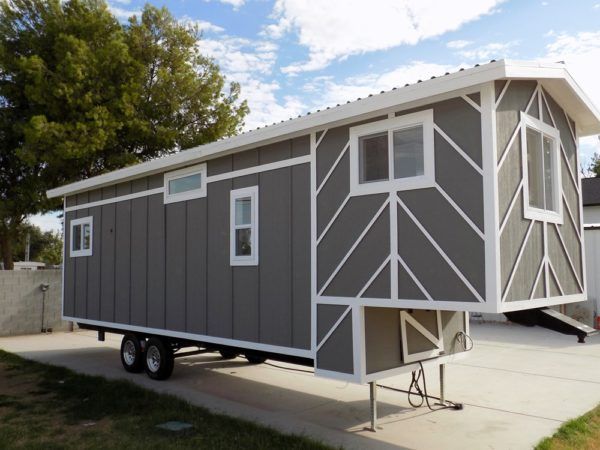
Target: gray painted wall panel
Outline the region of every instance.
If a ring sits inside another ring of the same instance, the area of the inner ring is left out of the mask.
[[[102,239],[101,234],[102,230],[101,226],[102,222],[101,217],[101,206],[88,209],[89,213],[93,218],[93,228],[92,255],[88,257],[87,278],[87,306],[86,317],[95,320],[100,320],[101,273],[101,245]],[[99,200],[99,192],[95,196],[90,195],[90,201],[94,201]]]
[[[230,265],[229,244],[229,212],[230,192],[232,184],[230,180],[208,184],[208,261],[207,284],[207,334],[214,336],[231,338],[233,334],[232,280],[232,269]]]
[[[272,171],[260,173],[260,198],[259,205],[261,221],[259,225],[260,229],[260,336],[261,342],[276,345],[292,346],[292,328],[291,265],[291,168],[285,168]]]
[[[497,130],[497,155],[499,160],[505,150],[509,140],[517,126],[520,119],[520,111],[524,111],[536,87],[536,81],[518,81],[512,80],[506,92],[497,108],[496,116]]]
[[[545,91],[545,96],[549,106],[552,118],[554,122],[554,126],[559,130],[561,141],[571,169],[571,173],[576,176],[578,171],[577,166],[577,148],[570,129],[569,122],[565,113],[563,110],[549,94]]]
[[[559,283],[562,288],[565,295],[580,293],[581,291],[578,285],[574,274],[568,262],[566,254],[560,242],[557,231],[553,224],[548,227],[548,247],[550,260],[556,274],[559,278]]]
[[[505,219],[508,208],[518,188],[523,176],[522,172],[521,149],[520,139],[516,139],[514,143],[511,147],[501,168],[498,175],[502,182],[498,185],[499,207],[499,212],[500,224]],[[514,207],[518,209],[521,205],[515,204]]]
[[[66,316],[74,316],[75,308],[75,280],[77,276],[75,268],[75,264],[76,258],[69,257],[70,246],[70,226],[66,225],[64,233],[65,233],[65,252],[66,256],[64,264],[64,268],[65,272],[64,277],[64,290],[63,313]],[[76,217],[75,212],[67,212],[65,216],[66,220],[65,224],[70,224],[70,221]]]
[[[259,158],[260,164],[266,164],[284,160],[291,157],[291,149],[292,145],[290,140],[284,141],[268,145],[260,148],[259,154]]]
[[[484,242],[468,224],[444,198],[437,190],[433,188],[399,192],[398,195],[436,242],[477,290],[481,296],[485,298],[485,253]],[[399,233],[399,240],[403,238],[402,233]]]
[[[366,372],[369,374],[398,367],[402,365],[403,360],[402,355],[399,310],[394,308],[378,308],[366,307],[364,311],[365,325]]]
[[[130,274],[131,260],[130,250],[131,238],[131,202],[117,202],[116,207],[115,244],[115,321],[121,323],[130,323],[130,296],[131,278]],[[126,195],[124,193],[118,195]]]
[[[317,343],[318,345],[331,329],[335,323],[339,320],[348,307],[344,305],[335,305],[319,304],[317,307]]]
[[[130,319],[132,325],[142,326],[146,326],[147,320],[147,278],[148,232],[148,198],[144,197],[135,199],[131,201],[131,315]]]
[[[116,212],[116,204],[112,204],[102,205],[101,218],[101,273],[100,316],[101,320],[106,321],[114,322],[115,317],[114,313],[115,301],[115,234]],[[113,187],[102,188],[103,198],[110,198],[114,197],[116,189]]]
[[[153,328],[165,328],[165,322],[165,218],[163,200],[162,195],[153,195],[148,198],[148,244],[147,299],[147,326]]]
[[[185,202],[177,202],[166,205],[165,211],[166,219],[166,247],[165,268],[166,274],[165,285],[166,298],[165,302],[166,306],[166,310],[165,325],[167,329],[179,331],[186,331],[186,271],[184,270],[186,261],[186,252],[187,248],[186,241],[187,210]]]
[[[421,290],[401,264],[399,262],[398,267],[398,298],[402,299],[421,300],[428,300],[424,293]]]
[[[461,155],[436,132],[435,135],[435,158],[436,162],[435,175],[437,183],[479,228],[482,232],[484,230],[483,205],[483,183],[481,175],[474,170]]]
[[[75,269],[77,276],[75,279],[75,305],[74,314],[78,317],[85,317],[87,313],[87,283],[88,275],[87,273],[88,257],[75,257]],[[76,213],[77,218],[81,218],[89,216],[88,209],[77,210]],[[86,194],[83,198],[87,199],[87,192]],[[77,198],[82,198],[81,193]]]
[[[539,222],[534,224],[528,240],[523,252],[522,256],[510,289],[506,297],[506,301],[511,301],[529,299],[534,287],[533,284],[537,275],[544,254],[543,239],[543,224]],[[513,263],[510,267],[514,267]]]
[[[349,160],[349,152],[346,152],[329,178],[326,184],[322,187],[318,197],[317,208],[317,233],[320,235],[341,205],[348,194],[350,189]]]
[[[375,279],[371,284],[365,291],[362,296],[364,298],[380,298],[389,299],[391,294],[390,293],[390,263],[388,262],[384,268]]]
[[[193,333],[206,334],[207,324],[207,269],[208,265],[207,254],[207,198],[202,198],[187,201],[186,249],[186,331]]]
[[[503,232],[500,237],[501,282],[502,292],[504,292],[511,272],[524,239],[530,222],[522,217],[523,193],[520,193],[516,204],[511,213],[506,224]]]
[[[292,316],[292,342],[294,347],[309,349],[310,345],[311,291],[310,293],[311,279],[310,223],[310,165],[304,164],[292,168],[292,219],[291,223],[292,263],[292,301],[293,305]],[[305,151],[304,145],[308,145],[308,140],[300,141],[297,146],[294,140],[294,148],[298,147],[298,151]]]
[[[353,373],[353,353],[352,330],[352,317],[350,313],[343,320],[333,333],[317,353],[317,368],[325,370],[329,370],[344,373]]]

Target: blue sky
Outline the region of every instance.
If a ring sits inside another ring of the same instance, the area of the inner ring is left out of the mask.
[[[246,121],[246,128],[254,128],[405,84],[494,59],[505,58],[556,62],[564,60],[572,74],[596,105],[600,107],[600,0],[506,0],[367,0],[182,0],[162,1],[150,0],[153,5],[167,7],[179,20],[195,22],[204,32],[199,44],[202,51],[215,59],[228,79],[238,81],[242,88],[242,97],[248,100],[251,112]],[[145,2],[137,0],[109,0],[110,9],[122,21],[139,12]],[[596,136],[581,141],[582,159],[585,165],[595,151],[600,152],[600,142]],[[60,223],[54,215],[35,216],[32,221],[45,229],[60,229]]]

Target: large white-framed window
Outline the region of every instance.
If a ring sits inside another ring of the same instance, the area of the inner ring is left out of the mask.
[[[93,232],[93,216],[88,217],[74,219],[70,221],[70,242],[69,246],[70,250],[70,257],[92,256]]]
[[[563,217],[561,193],[560,135],[559,130],[541,121],[522,112],[521,117],[521,139],[523,171],[524,217],[529,219],[540,220],[556,223],[563,223]]]
[[[430,187],[435,184],[434,167],[434,145],[433,110],[430,109],[387,119],[350,128],[350,168],[351,194],[356,195]]]
[[[206,196],[206,163],[196,165],[170,172],[164,173],[164,203],[169,203],[183,201]]]
[[[233,266],[240,265],[258,265],[258,201],[258,186],[250,187],[232,190],[230,194],[230,264]]]

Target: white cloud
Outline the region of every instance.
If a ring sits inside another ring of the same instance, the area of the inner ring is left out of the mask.
[[[238,9],[245,4],[245,0],[215,0],[217,1],[221,2],[219,3],[227,4],[231,6],[236,10]],[[209,1],[211,0],[207,0],[205,1]]]
[[[463,58],[470,60],[487,60],[491,58],[500,59],[510,56],[514,53],[512,49],[519,44],[519,41],[509,41],[511,42],[499,43],[496,42],[473,48],[463,49],[456,53]]]
[[[117,19],[122,22],[126,22],[131,16],[135,15],[140,18],[141,14],[141,10],[131,10],[123,8],[114,5],[108,4],[108,8]]]
[[[600,107],[600,83],[598,83],[598,72],[600,68],[600,31],[582,32],[573,35],[564,33],[556,35],[554,41],[546,46],[547,53],[544,58],[546,61],[553,62],[564,61],[568,70],[596,107]],[[594,152],[600,153],[600,143],[596,136],[581,138],[581,152],[583,165],[587,166]]]
[[[58,218],[59,212],[53,212],[55,213],[50,213],[33,215],[28,217],[28,221],[32,224],[39,227],[43,231],[55,231],[62,232],[62,219]]]
[[[274,24],[266,26],[262,32],[276,39],[286,33],[296,33],[300,44],[308,48],[309,53],[307,61],[298,62],[282,68],[283,72],[291,74],[324,68],[333,61],[353,55],[372,51],[388,49],[403,44],[415,44],[424,39],[440,35],[446,32],[458,29],[462,25],[494,11],[494,7],[503,0],[456,0],[452,2],[441,2],[434,0],[374,0],[367,2],[363,0],[329,0],[325,2],[318,0],[277,0],[273,10]]]
[[[200,32],[207,32],[220,33],[224,31],[224,28],[207,21],[197,19],[193,19],[188,16],[183,16],[179,21],[180,23],[191,26],[196,26]]]
[[[457,71],[461,66],[444,65],[419,61],[414,61],[409,64],[399,66],[386,72],[369,74],[347,78],[340,83],[335,82],[332,77],[318,77],[304,85],[304,91],[313,94],[316,99],[313,106],[320,109],[329,106],[333,106],[355,100],[359,98],[364,98],[371,94],[376,94],[382,91],[386,91],[396,87],[402,87],[407,83],[411,84],[421,80],[426,80],[433,76],[440,76],[447,72]]]
[[[447,43],[446,46],[451,49],[461,49],[466,47],[472,44],[473,43],[472,41],[464,40],[455,40]]]

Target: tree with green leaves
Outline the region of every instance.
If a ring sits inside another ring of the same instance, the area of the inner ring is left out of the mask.
[[[140,17],[132,17],[126,25],[119,23],[102,0],[0,0],[0,251],[6,268],[12,268],[12,244],[27,215],[58,209],[60,205],[44,196],[47,189],[235,134],[239,132],[248,109],[246,102],[240,101],[240,87],[234,83],[227,85],[216,63],[200,54],[198,41],[201,37],[196,28],[178,22],[167,10],[146,5]]]
[[[18,232],[12,248],[14,261],[25,261],[27,243],[29,243],[29,257],[30,261],[43,262],[50,265],[59,265],[62,260],[62,238],[59,232],[51,231],[43,231],[37,226],[25,222],[20,228]]]

